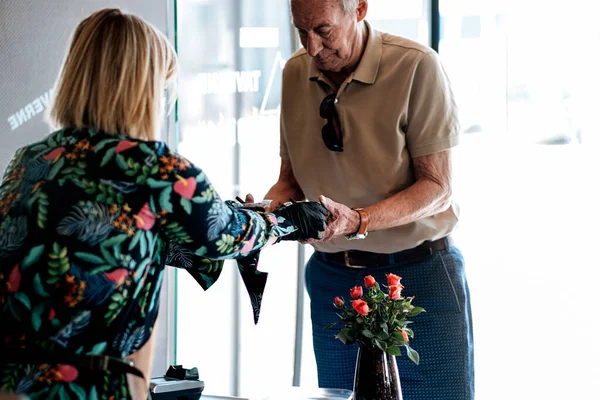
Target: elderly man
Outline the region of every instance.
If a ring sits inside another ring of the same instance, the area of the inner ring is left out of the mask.
[[[404,400],[427,399],[461,400],[474,398],[471,307],[462,254],[452,243],[450,235],[457,225],[458,211],[452,200],[450,148],[458,144],[459,130],[456,108],[449,83],[437,55],[432,49],[407,39],[376,31],[365,20],[369,2],[361,0],[291,0],[292,17],[304,47],[291,57],[284,69],[281,114],[281,167],[279,179],[265,197],[276,207],[290,198],[320,200],[330,211],[329,225],[321,240],[312,243],[316,251],[307,265],[306,280],[311,302],[314,346],[320,387],[352,389],[357,347],[343,345],[322,327],[336,320],[332,299],[361,283],[366,274],[384,283],[386,272],[402,276],[406,296],[416,296],[415,302],[427,310],[417,318],[413,327],[416,336],[410,343],[421,355],[420,365],[416,366],[406,357],[398,357]]]

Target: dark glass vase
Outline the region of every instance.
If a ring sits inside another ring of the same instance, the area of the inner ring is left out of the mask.
[[[396,357],[384,352],[377,348],[371,348],[360,346],[358,353],[355,372],[354,391],[354,400],[402,400],[402,395],[399,374],[396,362]]]

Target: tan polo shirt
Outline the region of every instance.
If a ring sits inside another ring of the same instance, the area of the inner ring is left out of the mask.
[[[369,34],[365,52],[355,71],[338,89],[336,109],[342,125],[344,152],[334,152],[327,149],[321,137],[321,129],[327,122],[319,116],[319,106],[325,96],[334,92],[335,86],[317,68],[304,49],[297,51],[284,67],[281,111],[281,158],[290,161],[296,179],[308,200],[317,200],[321,194],[350,207],[365,207],[389,197],[407,188],[415,182],[411,158],[432,154],[458,145],[459,131],[456,107],[447,77],[436,54],[432,49],[407,39],[379,32],[366,23]],[[354,249],[381,253],[390,253],[412,248],[426,240],[433,240],[446,236],[455,228],[458,220],[457,206],[453,205],[445,211],[403,226],[377,231],[371,231],[366,239],[350,241],[342,237],[326,243],[314,244],[317,251],[332,252]]]

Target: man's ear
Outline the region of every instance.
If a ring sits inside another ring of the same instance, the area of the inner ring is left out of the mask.
[[[367,14],[368,6],[368,1],[366,0],[359,0],[359,2],[356,13],[357,13],[357,22],[360,22],[364,20]]]

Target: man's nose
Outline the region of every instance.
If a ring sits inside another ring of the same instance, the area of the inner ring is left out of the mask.
[[[313,32],[309,32],[307,38],[307,44],[306,48],[307,52],[310,57],[314,57],[319,54],[319,53],[323,48],[322,40],[321,37]]]

